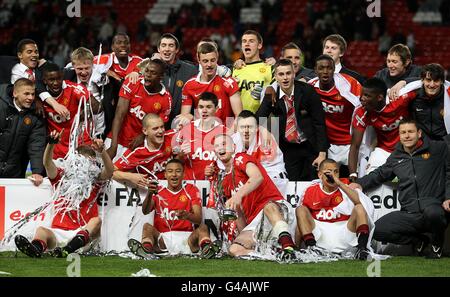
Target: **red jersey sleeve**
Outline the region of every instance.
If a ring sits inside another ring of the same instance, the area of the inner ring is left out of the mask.
[[[132,84],[130,80],[131,79],[126,79],[122,85],[122,86],[119,92],[119,97],[121,97],[127,100],[131,100],[133,98],[134,94],[134,90],[136,87],[136,85],[137,84],[140,83],[140,78],[137,83],[135,84]]]
[[[190,86],[190,82],[188,80],[184,86],[182,90],[182,105],[188,105],[192,106],[193,102],[193,100],[192,96],[189,91]]]
[[[224,82],[223,84],[225,88],[227,95],[230,97],[240,90],[237,82],[236,81],[233,77],[229,77],[227,78],[223,78]]]
[[[127,149],[125,153],[114,163],[114,166],[117,167],[118,170],[126,172],[131,172],[135,170],[136,164],[133,165],[131,164],[135,162],[130,162],[129,159],[130,156],[132,151],[129,149]]]
[[[367,126],[365,110],[360,106],[355,111],[353,116],[352,125],[353,128],[358,130],[362,132],[364,132],[368,125]]]
[[[409,105],[410,102],[415,99],[417,95],[417,91],[416,90],[412,90],[414,91],[411,91],[398,97],[396,101],[401,102],[401,105]]]
[[[161,110],[165,111],[160,115],[164,122],[165,123],[167,123],[168,122],[172,107],[172,98],[168,91],[167,93],[166,91],[165,101],[163,102]]]
[[[251,156],[245,153],[237,153],[234,159],[234,169],[240,171],[245,174],[246,174],[246,165],[249,163],[254,163],[256,166],[257,162],[256,159],[255,159]]]
[[[202,206],[202,202],[199,189],[194,185],[192,184],[186,184],[185,189],[188,195],[190,196],[191,200],[191,204],[192,206],[197,205],[201,207]]]

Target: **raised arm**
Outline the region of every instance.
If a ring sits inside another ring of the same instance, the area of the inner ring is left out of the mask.
[[[122,126],[123,120],[129,108],[129,101],[121,97],[119,97],[118,103],[116,109],[116,111],[112,125],[111,136],[111,146],[107,151],[110,157],[112,158],[116,155],[117,151],[118,141],[117,143],[118,136]]]

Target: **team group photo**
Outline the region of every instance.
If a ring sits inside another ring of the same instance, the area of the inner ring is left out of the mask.
[[[128,276],[190,277],[413,276],[450,277],[450,81],[450,2],[446,0],[333,0],[159,0],[141,1],[95,0],[55,1],[3,0],[0,8],[0,277],[35,276]],[[245,293],[264,291],[239,284],[223,286],[223,290]],[[178,291],[202,291],[190,282]]]

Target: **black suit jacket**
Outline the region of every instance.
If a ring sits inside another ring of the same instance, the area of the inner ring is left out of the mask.
[[[348,75],[356,79],[361,85],[365,82],[366,78],[357,72],[349,69],[342,65],[342,67],[340,71],[340,73],[343,73]]]
[[[325,115],[320,97],[315,91],[314,88],[306,83],[299,81],[294,81],[294,105],[298,127],[304,132],[316,152],[327,152],[329,145],[327,138],[325,122]],[[272,113],[275,117],[279,117],[279,124],[280,146],[283,149],[286,145],[290,144],[285,138],[286,123],[287,117],[287,112],[285,102],[283,99],[279,99],[280,88],[278,86],[275,105],[273,107],[270,96],[265,96],[256,114],[257,117],[267,117]]]

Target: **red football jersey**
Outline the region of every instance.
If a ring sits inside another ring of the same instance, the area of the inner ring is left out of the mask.
[[[334,208],[338,206],[344,200],[343,196],[346,194],[337,189],[331,193],[326,193],[322,188],[321,183],[317,183],[307,188],[304,194],[303,205],[309,209],[312,216],[315,220],[332,223],[335,222],[348,220],[350,216],[339,213]]]
[[[225,196],[230,198],[250,179],[246,173],[246,167],[247,163],[253,163],[259,168],[264,180],[254,191],[242,199],[242,208],[248,225],[252,221],[269,201],[283,200],[283,197],[262,166],[253,158],[245,153],[237,153],[233,159],[233,165],[230,171],[225,174],[222,184]]]
[[[142,131],[142,120],[146,114],[151,113],[157,114],[162,118],[164,122],[168,121],[172,106],[172,98],[169,92],[162,85],[162,90],[158,93],[149,93],[144,86],[144,79],[140,79],[136,84],[133,84],[127,79],[123,84],[119,93],[119,96],[129,101],[129,109],[123,121],[121,130],[118,137],[118,143],[128,148],[130,142]]]
[[[142,174],[147,172],[139,167],[141,166],[152,172],[160,179],[165,179],[164,174],[166,163],[171,159],[172,153],[172,148],[171,144],[172,138],[175,134],[174,130],[170,130],[165,132],[164,143],[156,150],[150,150],[145,139],[144,145],[133,150],[127,149],[125,153],[115,162],[114,166],[118,168],[118,170],[128,172],[138,172]]]
[[[63,217],[62,211],[54,215],[51,227],[66,230],[75,230],[86,225],[89,221],[91,219],[98,216],[98,206],[96,201],[99,191],[102,186],[102,182],[95,183],[93,188],[88,199],[84,200],[80,205],[80,219],[78,216],[78,211],[73,210],[66,212]],[[62,168],[58,168],[57,175],[54,179],[50,179],[51,184],[54,186],[60,181],[64,172]]]
[[[234,117],[230,101],[230,97],[239,91],[239,87],[235,79],[231,77],[227,78],[223,78],[217,75],[209,82],[200,82],[200,73],[199,75],[187,81],[182,90],[182,105],[192,105],[197,109],[198,97],[205,92],[213,92],[218,98],[218,108],[216,112],[216,117],[220,119],[225,126],[227,124],[226,119],[228,117]]]
[[[55,130],[59,132],[63,129],[65,129],[58,144],[55,145],[53,155],[53,159],[64,158],[69,150],[69,141],[72,124],[77,114],[80,101],[84,97],[87,101],[89,97],[88,92],[85,86],[71,82],[66,79],[63,83],[63,89],[59,96],[55,98],[58,103],[66,107],[70,113],[70,119],[63,119],[48,103],[44,103],[44,109],[47,120],[47,130],[50,135],[51,131]],[[91,143],[88,131],[85,131],[83,139],[78,140],[82,143]]]
[[[137,65],[138,64],[142,61],[142,58],[136,55],[130,54],[128,57],[128,65],[124,68],[121,67],[119,61],[114,52],[113,53],[101,55],[100,60],[100,64],[107,64],[110,58],[111,59],[112,59],[111,65],[109,69],[110,70],[114,72],[120,77],[125,80],[126,75],[127,75],[134,71],[135,72],[139,72],[139,68],[138,70]],[[97,64],[98,55],[94,59],[94,64]]]
[[[328,91],[322,91],[319,87],[315,87],[316,91],[320,96],[325,114],[325,121],[327,130],[327,134],[330,144],[341,145],[346,145],[351,144],[351,139],[350,128],[352,120],[352,116],[355,108],[353,104],[341,95],[338,89],[335,86]],[[360,95],[360,89],[359,91],[358,98]]]
[[[209,165],[217,159],[214,150],[214,138],[220,134],[228,133],[228,129],[223,125],[216,122],[214,127],[207,131],[199,130],[201,120],[196,120],[180,130],[174,142],[173,146],[179,146],[185,143],[190,143],[191,152],[186,156],[185,165],[184,179],[191,180],[205,180],[206,178],[204,173],[205,167]]]
[[[155,204],[154,227],[161,233],[173,231],[193,231],[193,224],[188,220],[182,220],[178,219],[175,213],[175,210],[182,210],[191,211],[193,206],[196,205],[202,206],[200,195],[200,192],[196,186],[192,184],[186,184],[181,190],[175,193],[164,187],[161,187],[157,195],[153,195],[152,198]]]
[[[400,97],[395,101],[390,102],[380,111],[368,112],[361,106],[356,109],[354,115],[352,124],[353,128],[364,132],[368,126],[373,126],[377,135],[378,147],[388,152],[392,152],[395,148],[395,144],[399,141],[399,136],[398,129],[400,121],[409,116],[408,104],[416,97],[413,91]]]

